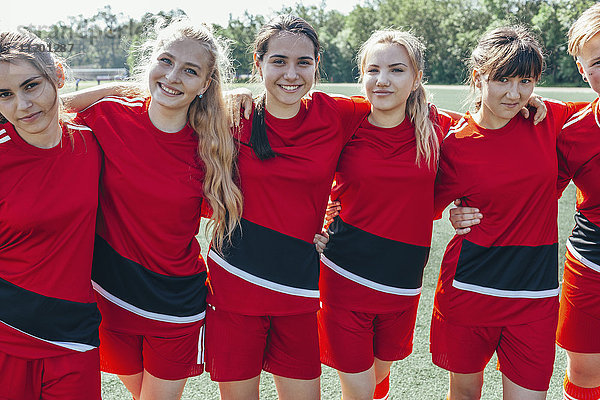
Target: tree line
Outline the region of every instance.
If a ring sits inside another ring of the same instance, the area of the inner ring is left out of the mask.
[[[356,51],[375,29],[390,28],[407,29],[422,38],[427,47],[426,78],[432,84],[459,84],[465,81],[465,62],[478,39],[486,30],[505,24],[524,24],[532,28],[546,48],[547,65],[542,84],[551,85],[583,85],[572,58],[567,53],[567,33],[570,25],[583,11],[596,2],[592,0],[371,0],[362,5],[357,5],[348,15],[327,8],[325,0],[318,6],[306,6],[298,3],[293,7],[284,7],[277,13],[292,13],[305,19],[314,26],[319,33],[323,48],[321,67],[322,79],[331,82],[355,82],[357,77]],[[147,13],[138,20],[114,12],[108,5],[91,17],[73,16],[49,26],[28,26],[27,28],[52,44],[54,50],[62,50],[71,67],[104,68],[126,68],[131,70],[134,60],[129,54],[132,46],[139,44],[146,26],[158,17],[169,20],[186,14],[184,10],[178,9],[156,14]],[[221,37],[231,39],[231,51],[237,77],[250,75],[252,67],[252,55],[249,49],[258,28],[272,16],[254,15],[247,12],[239,18],[230,17],[226,26],[212,25]]]

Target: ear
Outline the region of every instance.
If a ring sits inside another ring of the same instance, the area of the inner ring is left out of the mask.
[[[578,58],[576,61],[576,63],[578,71],[581,75],[583,80],[586,82],[587,82],[587,78],[583,66],[579,60]]]
[[[423,71],[421,70],[419,70],[416,75],[413,85],[412,91],[418,90],[417,89],[419,85],[422,81],[423,75]]]
[[[65,83],[65,73],[63,65],[60,63],[56,63],[55,68],[56,68],[57,80],[57,86],[59,89],[63,87]]]
[[[482,79],[481,75],[479,71],[474,69],[472,73],[472,78],[476,88],[481,88],[481,79]]]
[[[253,53],[253,59],[254,65],[256,69],[261,77],[262,79],[262,71],[259,58],[258,57],[256,53]]]
[[[205,83],[204,87],[201,90],[199,94],[199,95],[203,95],[208,89],[212,80],[211,78],[208,78]]]

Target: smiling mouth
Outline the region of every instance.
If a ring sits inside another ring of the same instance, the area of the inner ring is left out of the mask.
[[[21,118],[19,118],[19,120],[25,122],[29,122],[36,119],[42,112],[40,111],[38,112],[33,113]]]
[[[180,95],[184,93],[182,92],[158,82],[158,86],[165,92],[170,95]]]
[[[282,85],[280,84],[279,86],[286,91],[291,92],[297,91],[302,85]]]

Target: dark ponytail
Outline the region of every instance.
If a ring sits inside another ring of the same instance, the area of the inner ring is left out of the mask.
[[[271,147],[267,137],[265,117],[265,112],[266,94],[263,94],[255,106],[253,114],[252,127],[250,141],[250,143],[256,155],[260,160],[264,160],[274,158],[276,154]]]

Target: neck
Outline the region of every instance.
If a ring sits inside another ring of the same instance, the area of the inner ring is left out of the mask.
[[[395,127],[401,124],[404,120],[406,116],[405,113],[405,107],[398,108],[393,110],[379,110],[375,109],[371,105],[371,112],[368,117],[368,121],[373,125],[379,127],[386,128],[390,128]]]
[[[279,119],[290,119],[296,116],[300,110],[301,105],[301,101],[291,105],[273,105],[273,102],[269,102],[269,96],[267,95],[265,102],[265,107],[267,112],[273,116]]]
[[[187,120],[187,110],[183,111],[179,109],[175,110],[173,109],[169,109],[158,104],[151,99],[148,109],[148,114],[151,121],[154,126],[163,132],[172,133],[178,132],[185,127]]]
[[[487,114],[490,112],[486,112],[483,104],[480,109],[474,114],[472,114],[473,119],[477,124],[483,128],[492,130],[499,129],[505,126],[509,123],[511,119],[495,118]]]
[[[47,128],[42,132],[34,134],[22,133],[17,130],[17,132],[25,142],[35,147],[44,149],[48,149],[52,148],[56,146],[61,142],[62,136],[62,128],[59,123],[57,123]]]

